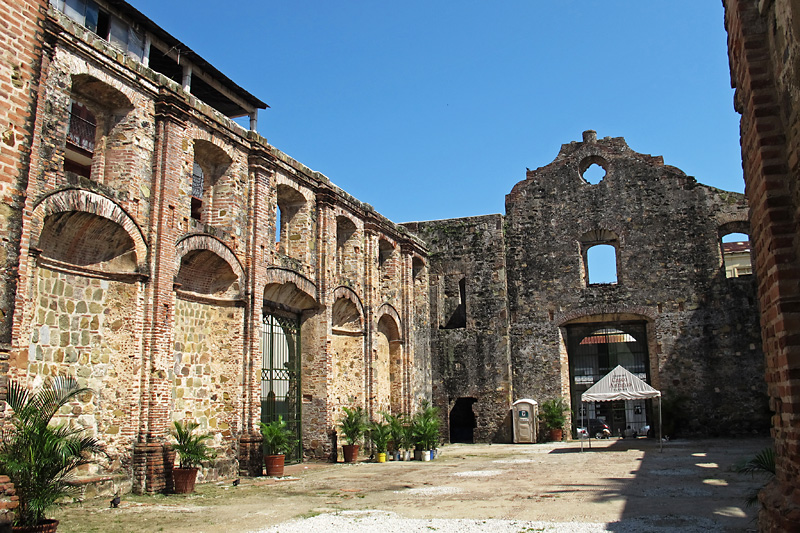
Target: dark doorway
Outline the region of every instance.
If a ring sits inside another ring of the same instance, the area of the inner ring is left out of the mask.
[[[450,443],[474,443],[474,428],[477,427],[476,417],[473,411],[472,407],[476,400],[475,398],[458,398],[450,412],[449,420],[450,432]]]

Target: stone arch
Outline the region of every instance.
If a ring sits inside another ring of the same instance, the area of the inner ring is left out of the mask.
[[[309,212],[310,203],[308,193],[300,189],[296,185],[281,177],[276,185],[276,225],[275,229],[277,248],[279,252],[298,259],[305,257],[308,251],[308,238],[304,239],[304,235],[308,236],[311,232],[311,218]]]
[[[385,303],[379,307],[376,314],[379,320],[379,322],[385,316],[389,317],[395,321],[398,332],[398,339],[400,339],[399,331],[401,331],[402,322],[399,314],[395,308],[391,304]]]
[[[265,276],[266,282],[263,297],[264,301],[271,302],[284,306],[293,311],[298,312],[318,308],[317,288],[314,283],[294,271],[277,267],[272,267],[267,269]]]
[[[212,142],[197,137],[194,141],[194,153],[191,192],[191,212],[193,218],[208,223],[213,221],[211,215],[214,211],[215,195],[215,187],[222,176],[227,173],[233,161],[226,151]]]
[[[717,230],[717,237],[719,253],[718,257],[719,265],[727,278],[735,278],[752,275],[753,271],[752,247],[750,241],[750,225],[746,217],[732,217],[725,217],[725,221],[719,224]],[[724,239],[734,233],[746,235],[749,239]]]
[[[114,150],[115,141],[125,141],[119,138],[117,126],[122,122],[134,108],[131,98],[116,87],[90,74],[81,73],[72,75],[71,81],[70,102],[67,108],[69,115],[69,127],[66,139],[64,155],[64,171],[101,181],[106,179],[105,163],[108,159],[107,152]]]
[[[334,290],[334,304],[332,310],[332,328],[353,333],[358,332],[363,332],[364,326],[364,311],[362,302],[356,293],[351,289],[344,286],[340,286]]]
[[[69,263],[74,262],[68,259],[70,253],[74,256],[79,247],[75,245],[75,239],[91,238],[98,243],[97,233],[108,232],[110,237],[127,253],[126,239],[130,240],[129,245],[134,255],[132,259],[133,268],[122,268],[126,271],[146,272],[147,247],[141,229],[120,205],[105,197],[93,192],[79,189],[66,189],[49,194],[38,201],[35,206],[31,218],[32,227],[42,228],[38,233],[34,232],[31,237],[31,249],[41,249],[47,258],[48,251],[42,249],[43,245],[56,247],[52,251],[72,247],[68,244],[73,242],[74,250],[58,254]],[[64,240],[65,231],[70,232],[70,226],[74,230],[82,227],[86,231],[72,234],[72,241]],[[42,243],[42,237],[47,241]],[[53,240],[62,241],[57,243]]]
[[[179,240],[176,246],[176,252],[177,269],[176,282],[182,290],[217,297],[238,299],[242,297],[242,290],[244,283],[244,271],[237,258],[227,246],[216,238],[209,235],[191,235]]]
[[[390,305],[384,304],[379,309],[377,315],[378,319],[374,350],[374,391],[377,403],[376,408],[377,412],[386,411],[396,415],[403,413],[404,381],[403,377],[405,366],[401,328],[401,323],[398,312]]]

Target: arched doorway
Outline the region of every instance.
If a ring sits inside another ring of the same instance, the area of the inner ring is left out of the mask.
[[[573,425],[582,426],[591,420],[601,420],[610,426],[613,435],[620,435],[628,427],[638,432],[645,428],[652,419],[650,400],[636,400],[582,404],[580,395],[619,364],[647,383],[651,382],[647,335],[647,323],[642,321],[621,322],[587,323],[567,325],[567,348],[569,361],[570,391],[575,420]]]

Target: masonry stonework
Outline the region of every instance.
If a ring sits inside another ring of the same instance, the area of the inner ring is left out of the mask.
[[[580,393],[615,366],[592,360],[585,350],[603,335],[625,337],[614,349],[630,351],[636,337],[637,355],[617,354],[618,361],[664,392],[665,403],[677,406],[668,416],[681,422],[672,431],[685,435],[741,435],[765,433],[768,423],[754,277],[726,278],[720,237],[732,232],[747,232],[748,211],[743,195],[703,186],[679,170],[664,164],[661,158],[633,152],[622,138],[599,139],[589,130],[581,141],[564,145],[553,163],[533,171],[506,196],[506,216],[499,215],[409,224],[430,246],[431,314],[434,396],[438,405],[451,415],[458,399],[471,399],[476,420],[473,438],[480,441],[510,440],[508,413],[513,400],[528,398],[540,401],[563,396],[573,411],[573,426],[580,424]],[[656,424],[652,405],[628,405],[610,410],[591,404],[584,416],[606,418],[616,435],[632,424]],[[614,282],[592,283],[588,250],[598,244],[613,249]],[[587,183],[582,174],[592,163],[601,166],[607,174],[598,184]]]
[[[4,27],[2,76],[16,89],[8,91],[15,105],[2,107],[12,128],[3,135],[0,229],[3,233],[2,318],[0,359],[10,363],[1,373],[35,386],[51,375],[70,374],[95,392],[72,403],[62,420],[81,426],[104,442],[110,460],[94,468],[129,476],[134,492],[169,491],[174,454],[169,447],[172,421],[193,421],[212,436],[217,458],[202,468],[201,480],[262,474],[259,422],[282,415],[291,421],[302,443],[295,458],[336,456],[336,426],[342,406],[362,406],[376,419],[394,394],[393,412],[408,413],[429,395],[419,384],[429,382],[427,369],[415,363],[416,351],[427,352],[427,344],[414,338],[415,311],[427,315],[425,288],[404,271],[415,263],[420,280],[426,268],[427,250],[423,242],[268,143],[266,139],[237,125],[230,117],[255,113],[266,105],[224,77],[195,53],[174,54],[183,45],[124,2],[98,2],[98,6],[132,35],[127,51],[85,26],[79,10],[64,12],[57,1],[0,4],[0,18],[19,25]],[[173,80],[175,69],[194,62],[194,86]]]

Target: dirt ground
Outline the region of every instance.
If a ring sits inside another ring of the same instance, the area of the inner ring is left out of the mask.
[[[593,441],[591,449],[576,442],[519,445],[448,445],[440,449],[440,456],[431,462],[402,462],[342,464],[309,463],[287,467],[286,478],[243,478],[237,487],[229,481],[199,485],[193,495],[123,496],[119,508],[111,509],[107,498],[66,505],[54,513],[61,533],[151,531],[186,533],[253,531],[294,519],[343,510],[386,510],[408,518],[455,518],[612,523],[631,518],[649,517],[658,523],[725,531],[754,531],[756,509],[744,507],[746,492],[763,484],[764,480],[730,472],[730,466],[770,445],[767,439],[672,441],[665,443],[661,453],[656,440],[640,439]]]

